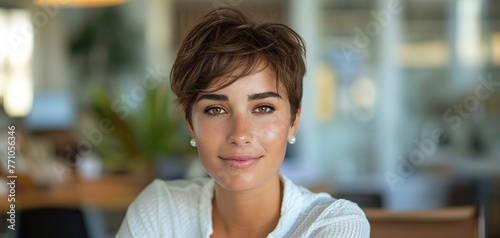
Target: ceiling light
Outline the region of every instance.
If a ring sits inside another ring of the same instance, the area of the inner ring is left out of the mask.
[[[125,0],[34,0],[35,4],[42,5],[46,5],[60,7],[100,7],[113,6],[125,3],[127,1]]]

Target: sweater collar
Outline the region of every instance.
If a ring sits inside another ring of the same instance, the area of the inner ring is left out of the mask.
[[[302,204],[303,199],[300,191],[295,184],[280,172],[280,179],[284,186],[284,191],[282,204],[280,218],[276,227],[269,235],[268,237],[283,237],[292,227],[300,212],[300,208],[299,204]],[[213,232],[212,221],[212,202],[214,194],[214,183],[213,179],[209,179],[203,189],[199,206],[199,218],[202,231],[202,237],[209,238]]]
[[[290,230],[291,230],[295,220],[297,219],[300,214],[301,207],[300,205],[303,201],[302,195],[296,185],[284,175],[280,173],[280,178],[284,185],[284,191],[282,204],[281,209],[281,215],[277,225],[275,229],[270,233],[268,237],[283,237]]]

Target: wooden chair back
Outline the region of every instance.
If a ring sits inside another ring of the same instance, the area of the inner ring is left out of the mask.
[[[403,237],[408,238],[422,238],[420,237],[433,238],[451,237],[458,238],[482,238],[484,234],[482,227],[482,221],[479,208],[475,206],[466,206],[462,207],[453,207],[434,210],[408,211],[391,211],[375,208],[368,208],[364,209],[366,215],[371,225],[371,238],[399,238]]]

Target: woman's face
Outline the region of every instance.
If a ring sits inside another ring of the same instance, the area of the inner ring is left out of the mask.
[[[300,108],[292,126],[291,122],[290,104],[285,90],[281,85],[277,88],[275,74],[271,67],[266,67],[265,69],[253,74],[239,79],[227,87],[208,94],[202,94],[192,107],[192,125],[189,129],[192,137],[196,140],[198,152],[201,162],[208,173],[220,186],[231,191],[243,191],[258,187],[277,174],[284,158],[288,139],[295,135],[298,127],[300,115]]]

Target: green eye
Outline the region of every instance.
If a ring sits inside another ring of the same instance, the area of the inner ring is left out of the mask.
[[[262,114],[266,114],[271,113],[274,111],[274,108],[270,106],[258,106],[255,110],[254,112]]]
[[[206,111],[205,112],[209,114],[214,115],[222,114],[226,112],[225,110],[219,107],[214,107],[206,109]]]

